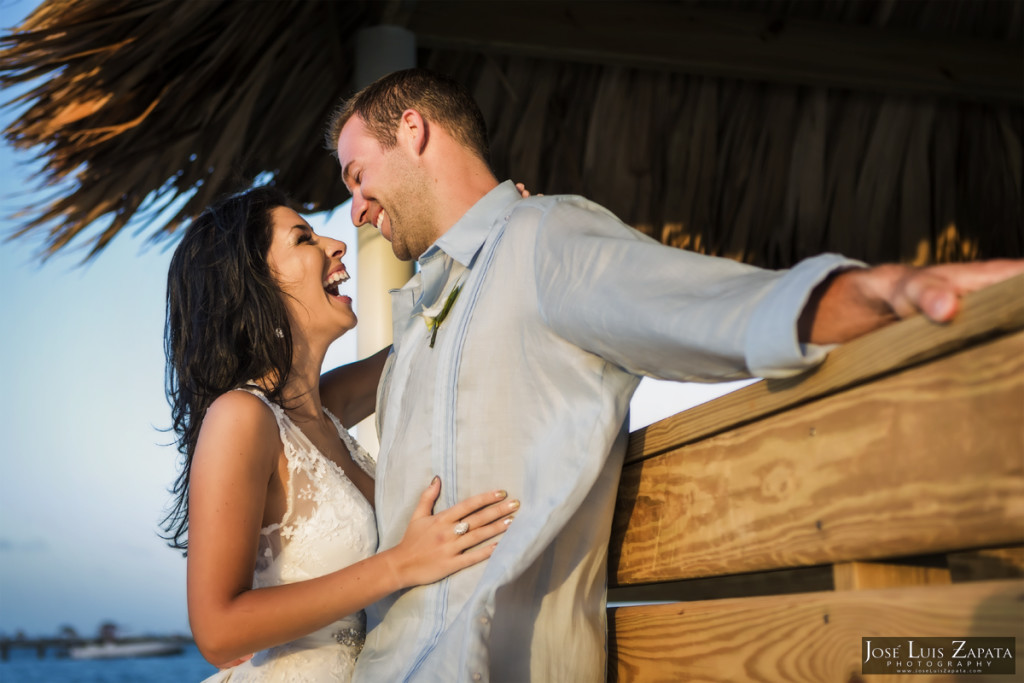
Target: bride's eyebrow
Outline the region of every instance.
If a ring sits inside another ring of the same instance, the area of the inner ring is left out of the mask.
[[[301,224],[294,224],[289,230],[289,240],[297,230],[300,234],[294,238],[298,241],[302,240],[306,236],[312,237],[314,233],[310,226]]]

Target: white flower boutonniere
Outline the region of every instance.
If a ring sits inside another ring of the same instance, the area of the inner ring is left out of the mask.
[[[423,310],[420,314],[424,319],[426,325],[431,334],[429,347],[433,348],[435,343],[438,329],[447,316],[462,288],[462,284],[458,283],[453,288],[443,303]]]

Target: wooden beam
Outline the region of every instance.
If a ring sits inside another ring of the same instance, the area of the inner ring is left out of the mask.
[[[1016,637],[1018,645],[1024,638],[1024,622],[1019,609],[1024,599],[1024,581],[1012,580],[953,585],[794,595],[615,608],[609,611],[609,680],[634,683],[670,681],[800,681],[809,683],[862,680],[860,652],[862,637],[934,637],[989,636]]]
[[[647,458],[806,402],[957,350],[987,338],[1024,328],[1024,276],[1019,276],[965,297],[961,311],[953,323],[944,325],[934,324],[919,315],[869,334],[834,350],[824,364],[815,370],[787,380],[762,381],[644,428],[631,434],[626,459],[627,463]]]
[[[938,553],[968,548],[1024,542],[1024,429],[1024,330],[854,388],[624,468],[617,501],[610,548],[610,573],[614,584],[644,583],[859,560]]]
[[[921,96],[936,96],[1021,103],[1024,73],[1022,42],[984,41],[818,21],[811,21],[747,12],[700,9],[680,2],[469,2],[432,0],[415,4],[409,23],[421,47],[463,50],[564,61],[664,70],[706,76]]]

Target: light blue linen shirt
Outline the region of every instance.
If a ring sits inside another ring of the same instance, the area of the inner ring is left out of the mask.
[[[664,246],[628,227],[598,205],[576,196],[520,197],[510,180],[493,189],[420,258],[420,272],[393,294],[394,346],[379,389],[377,411],[381,443],[376,482],[376,506],[381,549],[400,542],[416,502],[435,473],[443,479],[438,511],[476,493],[503,487],[523,504],[491,559],[435,584],[406,590],[367,609],[370,630],[356,670],[356,682],[430,681],[591,682],[604,680],[606,563],[611,519],[625,445],[628,403],[641,375],[678,380],[712,380],[795,374],[821,361],[827,349],[797,343],[795,323],[811,290],[836,268],[858,264],[830,254],[805,261],[788,271],[775,272]],[[429,331],[420,313],[443,302],[457,283],[463,287],[431,347]]]

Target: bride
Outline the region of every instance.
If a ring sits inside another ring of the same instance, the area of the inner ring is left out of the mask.
[[[206,660],[225,668],[208,681],[349,681],[366,632],[362,608],[391,593],[437,580],[488,558],[518,505],[499,490],[477,495],[435,515],[431,512],[443,482],[428,482],[400,544],[378,552],[373,505],[373,462],[344,429],[372,413],[376,386],[388,350],[362,361],[319,375],[328,346],[357,323],[349,298],[337,290],[349,278],[343,262],[346,244],[314,233],[277,190],[263,186],[228,198],[205,210],[189,227],[173,255],[168,276],[166,330],[167,390],[183,466],[174,488],[176,503],[164,523],[171,546],[187,550],[188,612],[194,639]]]

